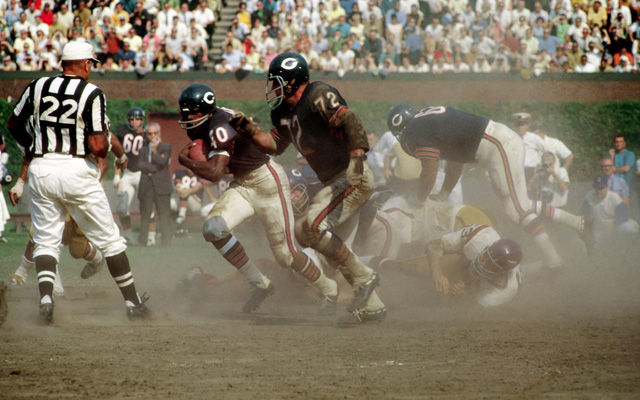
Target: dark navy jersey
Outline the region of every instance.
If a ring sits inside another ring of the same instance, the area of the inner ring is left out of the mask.
[[[241,176],[254,170],[265,164],[269,161],[269,157],[257,148],[252,141],[240,135],[229,125],[228,120],[235,112],[226,108],[218,107],[216,111],[208,122],[208,131],[196,129],[190,131],[189,135],[192,140],[199,138],[203,139],[209,144],[210,150],[208,158],[214,157],[216,155],[225,155],[229,156],[228,168],[229,172],[235,176]]]
[[[200,180],[196,175],[189,171],[185,169],[179,169],[174,171],[173,180],[175,185],[179,184],[185,188],[191,188],[195,187]],[[198,192],[191,194],[200,200],[202,197],[202,189]]]
[[[274,128],[271,133],[278,144],[278,148],[283,151],[289,143],[294,143],[299,152],[304,156],[321,181],[325,183],[339,173],[347,168],[350,160],[350,150],[348,133],[340,125],[340,114],[349,112],[346,102],[335,88],[321,82],[313,82],[308,85],[294,108],[290,109],[284,104],[271,112],[271,117]],[[359,120],[353,126],[358,127],[349,134],[361,136],[366,144],[366,134]]]
[[[431,159],[436,160],[441,159],[467,163],[476,162],[475,156],[480,142],[490,121],[481,117],[465,113],[449,107],[429,107],[421,110],[409,121],[400,137],[400,142],[404,150],[409,154],[419,159]]]
[[[143,132],[135,132],[130,129],[127,124],[123,124],[117,127],[116,134],[117,138],[120,140],[125,154],[127,155],[128,161],[127,169],[131,171],[135,172],[140,170],[139,163],[139,156],[141,148],[147,145],[148,141]]]

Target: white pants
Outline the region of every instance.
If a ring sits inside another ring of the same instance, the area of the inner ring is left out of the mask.
[[[214,217],[220,217],[224,220],[229,232],[253,215],[257,215],[264,227],[269,244],[277,262],[284,267],[290,267],[296,252],[294,244],[293,229],[294,218],[290,201],[290,190],[287,176],[283,168],[277,163],[271,161],[266,164],[242,177],[236,179],[217,201],[208,216],[208,220]]]
[[[125,169],[118,187],[116,206],[116,210],[119,216],[124,217],[129,216],[132,201],[137,198],[137,194],[141,175],[141,171],[133,172],[127,169]]]
[[[479,165],[487,169],[494,192],[501,199],[507,215],[515,224],[520,224],[520,220],[532,209],[532,203],[528,196],[527,187],[523,164],[524,156],[524,143],[518,134],[502,124],[490,121],[486,129],[477,151],[476,156]]]
[[[65,217],[68,212],[91,242],[108,257],[116,255],[126,250],[125,240],[120,235],[112,214],[107,197],[99,180],[99,171],[97,166],[85,159],[55,154],[49,154],[41,158],[34,158],[29,167],[29,177],[31,192],[31,217],[34,231],[33,240],[35,244],[34,257],[47,254],[59,260],[59,249],[65,224]]]

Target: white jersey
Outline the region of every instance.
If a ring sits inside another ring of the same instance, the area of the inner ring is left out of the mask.
[[[469,225],[455,232],[442,236],[441,241],[444,254],[462,254],[470,262],[486,248],[501,238],[498,234],[492,227],[484,225]],[[508,273],[507,284],[505,288],[498,288],[488,281],[480,280],[477,290],[474,291],[475,300],[480,304],[487,307],[504,304],[512,299],[517,292],[522,279],[521,275],[520,264]]]
[[[541,162],[542,156],[546,149],[544,141],[536,134],[531,132],[527,132],[522,136],[525,146],[525,151],[524,164],[525,168],[535,168]]]
[[[546,136],[542,138],[546,151],[552,152],[558,161],[556,165],[560,165],[573,153],[563,142],[556,138]]]

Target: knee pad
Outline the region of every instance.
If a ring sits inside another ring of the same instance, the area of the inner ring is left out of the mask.
[[[123,216],[128,216],[129,214],[129,195],[126,191],[122,191],[117,193],[116,200],[116,206],[115,206],[117,214],[122,217]]]
[[[225,220],[221,217],[215,216],[206,221],[203,227],[203,236],[206,242],[213,242],[218,241],[227,237],[231,235]]]
[[[69,252],[72,257],[76,259],[81,259],[85,257],[87,253],[88,243],[87,238],[83,235],[73,235],[70,240],[68,244],[69,248]]]

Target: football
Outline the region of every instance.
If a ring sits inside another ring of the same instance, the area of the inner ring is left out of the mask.
[[[189,149],[189,158],[195,161],[207,161],[208,157],[207,158],[209,151],[209,147],[203,139],[197,139],[192,142],[196,144]]]

